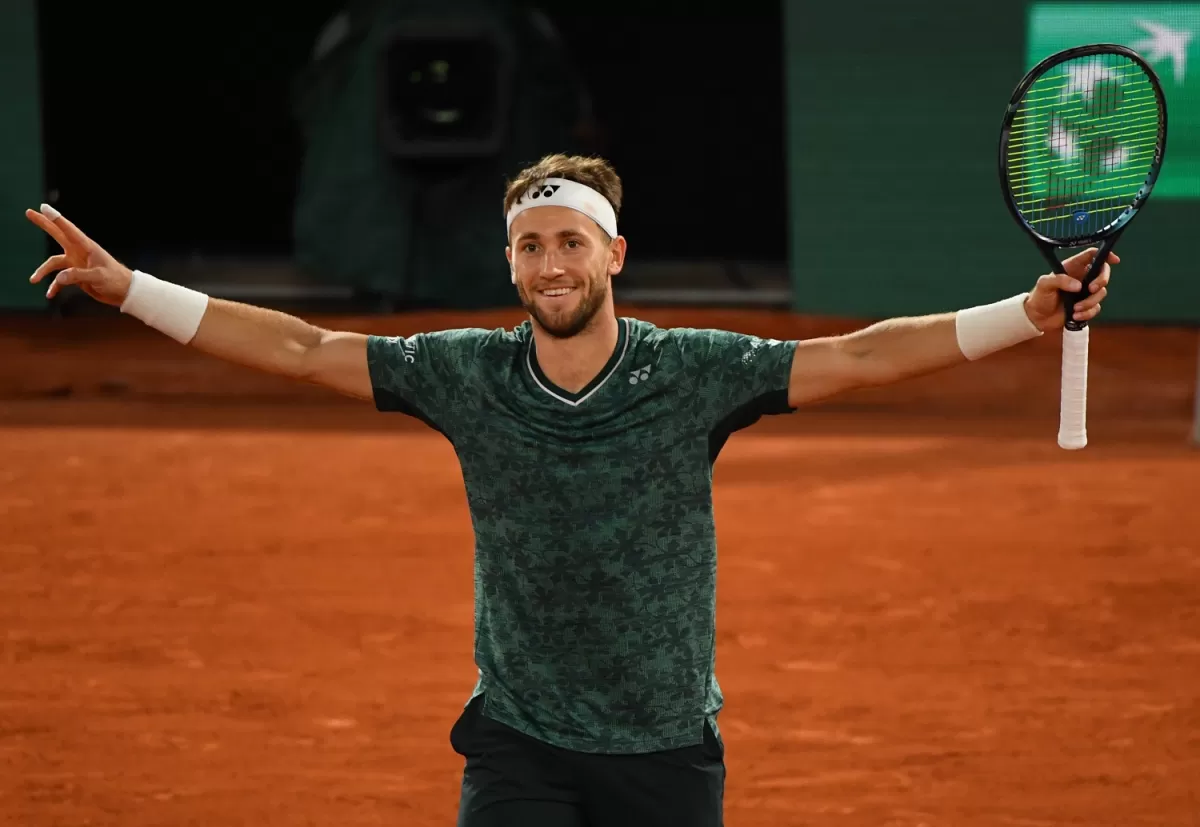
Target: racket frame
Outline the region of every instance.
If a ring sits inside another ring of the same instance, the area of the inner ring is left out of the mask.
[[[1099,274],[1117,240],[1147,201],[1160,172],[1165,153],[1167,134],[1167,108],[1159,77],[1147,61],[1132,49],[1118,44],[1100,43],[1068,48],[1046,57],[1029,70],[1016,87],[1005,110],[999,145],[999,172],[1005,203],[1014,219],[1034,240],[1039,251],[1057,274],[1064,274],[1065,270],[1055,251],[1060,249],[1083,248],[1096,244],[1100,245],[1078,292],[1060,291],[1064,305],[1065,325],[1068,330],[1078,331],[1087,326],[1087,322],[1073,319],[1075,305],[1087,297],[1090,285]],[[1108,225],[1087,236],[1068,240],[1047,236],[1029,224],[1018,209],[1010,184],[1007,152],[1014,119],[1020,108],[1021,101],[1031,86],[1049,70],[1060,64],[1083,57],[1101,54],[1116,54],[1128,59],[1139,66],[1147,75],[1157,100],[1160,114],[1159,135],[1149,174],[1135,195],[1132,203]]]
[[[1167,141],[1167,108],[1159,77],[1150,65],[1134,50],[1118,44],[1098,43],[1069,48],[1046,57],[1029,70],[1016,87],[1005,110],[999,144],[999,177],[1006,204],[1014,219],[1034,241],[1036,247],[1056,274],[1065,274],[1065,269],[1057,254],[1057,250],[1087,247],[1098,244],[1097,254],[1090,264],[1079,291],[1059,291],[1064,309],[1063,357],[1058,444],[1066,450],[1079,450],[1087,445],[1086,411],[1089,338],[1088,322],[1073,319],[1075,306],[1088,296],[1090,286],[1101,271],[1118,239],[1146,202],[1161,171]],[[1016,203],[1009,177],[1008,147],[1014,121],[1025,95],[1033,84],[1055,66],[1083,57],[1102,54],[1123,56],[1141,68],[1150,81],[1160,114],[1155,152],[1148,174],[1129,205],[1108,225],[1087,236],[1065,239],[1045,235],[1033,227],[1022,215]]]

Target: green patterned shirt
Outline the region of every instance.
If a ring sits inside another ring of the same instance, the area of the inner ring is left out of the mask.
[[[712,464],[729,435],[766,415],[789,412],[787,391],[795,344],[717,330],[661,329],[645,321],[621,318],[617,347],[604,369],[578,394],[556,387],[539,369],[529,321],[511,330],[458,329],[403,337],[370,337],[367,350],[377,409],[414,415],[449,438],[461,464],[475,537],[475,661],[480,671],[473,695],[484,694],[484,714],[533,737],[573,751],[639,753],[700,744],[705,722],[714,727],[723,698],[714,673],[716,549],[712,494]]]

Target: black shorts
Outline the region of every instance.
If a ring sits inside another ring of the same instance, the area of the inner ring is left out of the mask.
[[[450,732],[451,745],[465,760],[457,827],[723,827],[723,797],[725,781],[724,748],[720,738],[707,725],[702,745],[652,753],[631,755],[602,755],[577,752],[551,746],[484,716],[482,697],[476,697],[468,704]]]

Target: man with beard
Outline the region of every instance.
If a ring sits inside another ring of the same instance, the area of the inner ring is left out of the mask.
[[[449,738],[466,761],[458,813],[461,827],[538,826],[721,825],[725,776],[724,747],[716,725],[723,698],[714,673],[716,552],[712,502],[712,464],[730,434],[760,419],[853,388],[889,383],[974,359],[1063,326],[1060,290],[1077,290],[1095,249],[1065,261],[1066,275],[1044,275],[1029,293],[960,312],[882,322],[845,336],[779,342],[720,330],[666,329],[615,314],[610,285],[625,263],[626,243],[616,227],[623,192],[617,174],[601,159],[551,156],[519,174],[508,187],[505,203],[512,279],[530,318],[512,330],[458,329],[394,338],[324,330],[282,313],[215,299],[125,268],[52,208],[26,214],[64,247],[34,272],[34,283],[59,270],[48,292],[70,283],[194,348],[240,364],[321,385],[421,419],[451,440],[461,464],[475,535],[475,686]],[[1107,262],[1075,317],[1095,317],[1111,271]]]

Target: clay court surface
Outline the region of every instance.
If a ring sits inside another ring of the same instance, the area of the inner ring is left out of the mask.
[[[1071,454],[1056,447],[1059,337],[1051,336],[980,363],[761,423],[731,439],[715,468],[720,557],[718,672],[728,700],[721,717],[729,764],[727,823],[733,826],[1200,825],[1200,453],[1186,442],[1197,360],[1195,332],[1106,326],[1093,330],[1090,448]],[[447,734],[472,686],[471,532],[460,475],[451,446],[416,422],[208,359],[122,318],[49,319],[5,318],[0,343],[0,823],[16,825],[406,825],[453,825],[461,765]],[[843,327],[779,314],[621,309],[663,324],[711,325],[782,337],[811,335]],[[514,312],[481,317],[455,314],[313,321],[383,333],[518,321]]]

